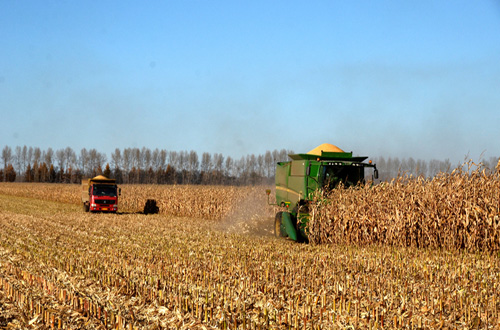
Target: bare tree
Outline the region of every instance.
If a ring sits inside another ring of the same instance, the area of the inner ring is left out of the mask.
[[[88,153],[89,159],[88,157],[89,163],[89,172],[91,176],[95,176],[97,173],[98,162],[97,158],[98,156],[97,155],[98,153],[96,149],[93,148],[89,150]]]
[[[412,175],[416,175],[416,170],[417,164],[414,158],[410,157],[407,162],[407,164],[408,172]]]
[[[27,156],[27,165],[32,164],[32,161],[34,156],[34,152],[33,147],[30,146],[28,149]]]
[[[155,148],[151,154],[151,165],[154,170],[157,171],[160,169],[159,158],[160,152],[158,148]]]
[[[202,155],[201,167],[201,171],[206,172],[207,172],[211,171],[212,167],[212,157],[210,153],[206,152],[205,151]]]
[[[20,146],[16,146],[15,148],[14,157],[13,156],[14,161],[15,169],[17,173],[22,173],[22,149]]]
[[[293,153],[289,152],[285,149],[281,149],[278,154],[278,160],[277,158],[276,162],[281,162],[288,161],[288,154],[292,154]]]
[[[68,146],[64,150],[66,163],[66,167],[69,168],[73,168],[77,166],[76,154],[72,148]]]
[[[234,174],[234,163],[233,159],[229,156],[226,158],[225,165],[225,173],[224,171],[225,176],[231,180],[231,178]]]
[[[141,167],[143,169],[147,169],[152,166],[151,165],[152,158],[151,151],[149,148],[143,147],[141,151],[141,158],[142,162]]]
[[[65,158],[65,154],[64,149],[63,149],[56,150],[55,155],[55,156],[59,170],[63,170],[64,168],[65,163],[66,159]]]
[[[64,182],[65,178],[64,179],[65,164],[66,160],[65,159],[65,154],[64,149],[57,149],[55,153],[55,158],[57,162],[57,165],[58,171],[56,171],[56,175],[53,177],[54,182]]]
[[[189,153],[188,162],[188,183],[190,184],[195,183],[199,168],[199,162],[197,153],[193,150],[192,149]]]
[[[275,175],[274,174],[273,172],[274,172],[275,165],[273,162],[273,157],[271,152],[270,151],[266,151],[264,158],[264,160],[266,171],[266,177],[269,178],[270,178]]]
[[[224,156],[220,153],[215,153],[213,159],[213,167],[215,171],[215,183],[219,184],[223,184],[222,180],[224,168]]]
[[[99,169],[100,167],[102,171],[102,169],[107,162],[107,158],[105,154],[103,153],[98,152],[97,155],[97,164]]]
[[[499,161],[499,158],[497,157],[489,157],[489,159],[484,158],[482,159],[481,160],[482,165],[486,171],[487,173],[491,173],[495,172],[496,167]]]
[[[208,184],[210,181],[211,177],[212,165],[211,154],[205,152],[202,154],[201,167],[201,183],[204,184]]]
[[[157,148],[154,149],[152,153],[151,160],[151,166],[152,170],[153,182],[160,184],[161,183],[165,183],[166,176],[165,175],[164,171],[166,167],[166,160],[167,154],[165,150],[161,150]]]
[[[433,159],[429,161],[428,170],[428,176],[431,177],[435,177],[439,171],[439,166],[440,161],[435,159]]]
[[[89,176],[89,156],[88,152],[86,148],[82,148],[84,149],[81,149],[79,158],[78,159],[78,163],[83,175],[85,176]]]
[[[126,148],[123,152],[122,162],[122,166],[125,173],[126,173],[127,177],[128,178],[128,175],[133,165],[133,160],[132,151],[130,148]],[[128,179],[127,180],[127,184],[128,183]]]
[[[401,163],[398,157],[393,158],[389,157],[387,161],[387,167],[389,174],[389,178],[394,178],[398,176],[401,170]]]
[[[257,172],[258,176],[262,177],[266,176],[265,175],[266,170],[265,172],[264,156],[262,155],[258,155],[256,159],[257,161],[257,169],[256,174]]]
[[[247,168],[244,155],[239,160],[235,161],[234,167],[234,171],[235,177],[239,179],[241,184],[246,184],[247,179],[248,175],[246,169]]]
[[[2,160],[4,164],[4,170],[6,169],[8,165],[11,161],[12,157],[12,150],[9,146],[5,146],[2,151]]]
[[[116,148],[114,152],[112,153],[111,158],[111,162],[114,169],[120,169],[121,167],[121,161],[122,157],[121,156],[121,152],[119,148]]]
[[[132,151],[133,159],[133,166],[137,169],[142,168],[143,166],[143,159],[141,156],[141,152],[139,148],[133,148],[133,153]]]
[[[168,161],[169,167],[168,165],[167,170],[170,170],[169,174],[172,177],[167,179],[171,179],[171,183],[177,183],[177,178],[176,171],[177,173],[180,169],[177,164],[178,160],[178,153],[175,151],[170,151],[168,155]]]
[[[42,153],[40,148],[39,147],[35,147],[33,153],[33,162],[35,162],[40,163],[42,159]]]
[[[373,159],[376,165],[379,172],[379,180],[382,181],[387,181],[389,176],[388,175],[387,164],[385,158],[382,156],[378,157]]]
[[[178,155],[176,151],[170,151],[168,155],[168,164],[177,169],[177,161]]]
[[[187,151],[180,151],[178,154],[177,161],[178,169],[182,174],[181,179],[181,183],[185,183],[186,182],[186,178],[187,166],[188,155]]]
[[[89,170],[92,174],[91,175],[93,176],[98,174],[102,174],[104,164],[106,163],[106,158],[105,154],[99,152],[95,149],[93,148],[88,151],[89,161]]]
[[[167,151],[162,149],[159,154],[159,168],[163,170],[167,169],[166,168],[167,160]]]
[[[53,164],[53,161],[54,153],[53,149],[49,147],[44,153],[44,160],[48,167]]]
[[[428,171],[427,162],[423,160],[418,159],[416,163],[416,175],[419,176],[423,177],[427,177],[427,169]]]
[[[451,163],[449,159],[447,159],[445,160],[440,162],[439,171],[442,172],[450,172],[451,170]]]
[[[27,156],[28,152],[28,149],[26,145],[24,145],[22,149],[21,156],[22,154],[21,159],[22,173],[25,173],[27,168],[28,162]]]
[[[178,169],[183,171],[186,170],[187,170],[187,165],[188,155],[187,151],[181,151],[178,153],[177,162]]]

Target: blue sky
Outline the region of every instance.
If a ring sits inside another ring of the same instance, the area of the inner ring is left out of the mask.
[[[76,150],[94,148],[109,155],[116,148],[139,147],[218,153],[235,158],[281,148],[305,152],[322,143],[328,142],[359,155],[463,161],[467,155],[472,158],[500,156],[500,2],[491,0],[463,1],[87,1],[24,1],[3,1],[0,7],[0,146],[28,146],[57,149],[69,146]]]

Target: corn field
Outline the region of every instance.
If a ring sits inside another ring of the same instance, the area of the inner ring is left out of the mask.
[[[311,206],[311,218],[309,226],[310,240],[315,243],[379,244],[393,246],[411,246],[416,247],[494,251],[500,250],[500,172],[488,173],[478,168],[472,171],[469,165],[469,170],[456,169],[451,173],[443,173],[432,179],[414,178],[401,176],[389,183],[352,189],[336,189],[327,196],[319,196]]]
[[[389,184],[366,188],[340,190],[312,205],[311,236],[316,242],[328,242],[336,244],[301,244],[273,238],[271,230],[250,230],[268,223],[272,229],[274,211],[267,206],[264,188],[160,186],[122,186],[121,207],[129,210],[121,214],[91,214],[82,212],[79,200],[80,187],[68,185],[36,184],[0,184],[0,328],[15,329],[307,329],[498,329],[500,325],[500,259],[497,251],[485,253],[478,249],[454,249],[455,244],[425,245],[418,234],[407,243],[394,244],[386,238],[390,216],[373,218],[365,234],[356,236],[350,231],[363,212],[343,223],[344,235],[335,235],[330,230],[341,214],[357,207],[369,213],[370,202],[380,195],[380,208],[405,220],[424,201],[441,211],[432,218],[453,220],[452,212],[469,214],[469,222],[478,222],[487,215],[498,214],[492,194],[498,193],[498,180],[480,172],[469,174],[456,172],[430,181],[401,178]],[[143,206],[146,197],[160,201],[160,215],[143,215],[135,212]],[[357,198],[356,203],[346,204],[349,196]],[[448,192],[448,196],[438,195],[440,188]],[[423,213],[411,219],[424,218],[427,214]],[[188,205],[174,209],[175,203]],[[461,204],[467,211],[456,211]],[[435,232],[425,237],[438,237]],[[342,197],[344,203],[334,204]],[[241,231],[235,223],[244,225]]]
[[[253,214],[273,216],[273,209],[267,206],[267,197],[264,192],[267,187],[259,186],[246,186],[242,187],[230,186],[220,186],[158,185],[126,184],[118,186],[123,190],[119,200],[119,211],[128,213],[141,211],[148,199],[155,199],[158,203],[160,214],[214,220],[221,220],[233,215],[244,208]],[[81,205],[81,186],[68,184],[32,183],[0,183],[0,194],[31,198],[77,205]]]

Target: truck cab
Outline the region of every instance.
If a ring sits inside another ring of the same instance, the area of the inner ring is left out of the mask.
[[[308,221],[308,204],[317,191],[327,191],[341,187],[348,188],[365,183],[365,168],[373,168],[373,177],[378,179],[378,172],[375,165],[370,162],[365,163],[366,157],[359,157],[353,156],[352,152],[345,152],[332,144],[323,144],[307,153],[289,155],[290,161],[277,163],[275,180],[276,186],[276,204],[286,208],[286,211],[278,212],[275,219],[275,235],[279,237],[289,237],[294,240],[307,240],[306,226]]]
[[[89,212],[117,212],[118,208],[118,197],[122,190],[116,186],[116,180],[107,178],[101,175],[90,179],[82,180],[82,202],[84,211]]]

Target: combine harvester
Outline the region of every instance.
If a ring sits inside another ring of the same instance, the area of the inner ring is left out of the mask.
[[[369,157],[353,157],[352,152],[346,152],[331,144],[323,144],[305,154],[297,154],[289,155],[291,161],[277,163],[275,178],[276,188],[276,204],[269,203],[270,190],[266,191],[268,198],[268,204],[285,207],[287,211],[281,211],[276,214],[275,219],[274,231],[276,237],[288,237],[295,241],[307,241],[306,225],[309,219],[309,203],[317,191],[326,191],[336,188],[341,184],[346,188],[365,183],[365,168],[373,168],[373,175],[372,180],[378,178],[378,170],[373,162],[363,163]]]

